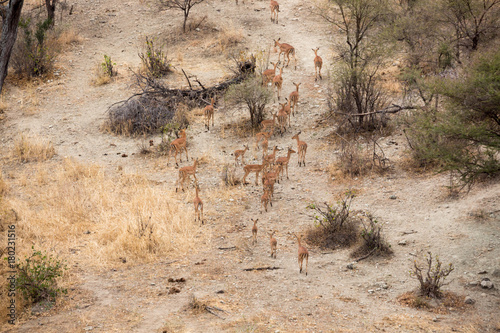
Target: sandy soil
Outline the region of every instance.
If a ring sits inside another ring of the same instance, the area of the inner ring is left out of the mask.
[[[327,70],[323,82],[314,82],[313,48],[320,47],[320,55],[326,60],[333,54],[332,42],[342,37],[311,13],[312,3],[290,0],[281,3],[280,24],[270,23],[268,1],[246,1],[238,6],[232,1],[209,0],[193,9],[193,19],[205,13],[214,24],[242,30],[248,51],[269,50],[275,37],[296,46],[298,69],[286,68],[283,75],[285,96],[295,89],[292,82],[301,82],[299,113],[292,120],[292,131],[269,142],[283,149],[278,155],[283,156],[288,146],[297,147],[290,137],[301,129],[301,140],[308,142],[307,167],[298,168],[296,155],[291,156],[290,178],[277,186],[273,207],[266,213],[260,211],[261,188],[254,185],[252,175],[241,199],[223,202],[208,200],[206,230],[211,236],[210,245],[185,258],[166,258],[154,264],[131,265],[98,272],[79,268],[75,271],[82,283],[72,294],[69,306],[44,316],[31,316],[10,332],[154,332],[164,330],[170,332],[361,332],[374,331],[397,332],[490,332],[499,327],[499,289],[487,290],[469,284],[488,276],[499,287],[500,278],[491,274],[500,267],[500,184],[482,184],[456,199],[447,197],[447,176],[409,174],[397,165],[406,147],[405,136],[398,132],[379,141],[394,166],[389,173],[362,178],[348,182],[332,179],[328,169],[338,154],[327,141],[332,127],[321,120],[326,108],[325,94],[328,88]],[[145,35],[168,36],[181,25],[179,12],[160,10],[149,1],[75,1],[75,13],[64,22],[75,27],[84,39],[82,44],[74,46],[57,59],[61,77],[37,87],[38,105],[35,112],[28,112],[30,105],[24,105],[26,92],[19,88],[11,88],[7,97],[11,106],[0,124],[3,150],[8,150],[18,132],[27,131],[51,139],[59,156],[70,156],[85,163],[96,163],[115,173],[119,165],[127,172],[142,172],[150,179],[174,186],[177,169],[138,155],[140,139],[114,136],[99,131],[108,106],[131,95],[131,69],[139,65],[137,51],[140,39]],[[356,263],[353,270],[345,268],[352,260],[349,250],[323,251],[310,245],[309,275],[299,274],[297,264],[297,245],[292,233],[302,233],[314,224],[305,206],[311,202],[335,201],[337,194],[348,187],[354,187],[359,193],[353,208],[372,212],[383,225],[385,234],[394,251],[394,256],[382,259],[373,258]],[[450,309],[441,314],[404,307],[395,300],[398,296],[415,288],[418,283],[408,275],[413,260],[428,251],[439,254],[443,262],[453,262],[456,268],[446,289],[463,296],[471,296],[477,302],[465,310]],[[238,122],[247,115],[243,108],[236,110],[221,106],[215,116],[215,128],[205,132],[201,116],[189,129],[190,157],[207,157],[197,174],[203,189],[219,187],[221,166],[234,160],[230,153],[252,140],[222,130],[224,125]],[[203,54],[203,42],[183,44],[186,49],[173,51],[174,65],[198,76],[203,83],[213,83],[229,73],[225,65],[230,61],[221,56],[212,58]],[[103,54],[110,54],[117,65],[120,76],[114,83],[99,87],[90,85],[93,69]],[[186,308],[192,294],[222,311],[197,314]],[[278,249],[277,260],[269,257],[268,237],[264,230],[277,229]],[[251,218],[258,216],[260,229],[257,245],[251,245]],[[243,269],[274,265],[277,270],[247,271]],[[187,208],[191,209],[191,197],[180,195]],[[176,74],[172,84],[186,84]],[[186,282],[168,282],[168,278],[185,278]],[[167,294],[175,285],[181,293]],[[258,154],[252,151],[246,155],[247,161]],[[276,101],[269,109],[277,109]],[[117,152],[130,156],[124,159]]]

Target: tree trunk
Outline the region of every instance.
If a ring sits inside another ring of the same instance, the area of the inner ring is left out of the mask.
[[[2,33],[0,39],[0,93],[1,93],[6,75],[7,77],[8,66],[12,50],[16,40],[18,25],[24,1],[25,0],[10,0],[8,5],[6,7],[2,6]]]
[[[186,31],[186,24],[188,17],[189,13],[188,11],[184,11],[184,16],[183,29],[183,33],[187,32]]]
[[[50,21],[51,23],[51,27],[55,26],[54,25],[55,19],[55,11],[57,0],[45,0],[47,11],[47,17]]]

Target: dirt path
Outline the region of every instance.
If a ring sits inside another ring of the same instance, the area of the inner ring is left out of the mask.
[[[301,82],[299,112],[292,120],[292,129],[282,137],[276,136],[269,144],[282,148],[278,155],[283,156],[288,146],[297,147],[292,135],[302,130],[300,138],[308,143],[307,167],[297,167],[297,155],[291,155],[290,178],[277,185],[273,207],[261,214],[260,203],[261,187],[253,185],[254,175],[249,177],[250,184],[242,188],[244,198],[228,202],[211,202],[206,230],[213,236],[209,249],[171,263],[166,262],[103,272],[82,271],[78,273],[83,291],[76,305],[49,317],[34,318],[21,325],[19,332],[91,331],[96,332],[154,332],[166,327],[171,331],[204,332],[328,332],[366,332],[370,331],[409,332],[449,331],[476,332],[471,328],[478,324],[486,330],[492,329],[499,304],[497,291],[487,293],[467,284],[482,278],[476,273],[500,268],[500,245],[499,214],[479,222],[469,215],[480,208],[489,213],[500,207],[500,185],[478,186],[462,199],[450,200],[445,195],[446,177],[411,177],[397,167],[391,174],[352,181],[352,185],[360,192],[353,208],[371,211],[384,225],[384,231],[396,254],[390,259],[373,259],[358,263],[353,270],[345,268],[351,259],[347,250],[326,252],[310,247],[309,276],[298,273],[296,254],[297,245],[292,233],[299,233],[311,226],[312,220],[305,208],[309,202],[334,202],[336,194],[346,189],[347,184],[332,180],[328,168],[337,154],[325,141],[332,129],[317,124],[326,109],[327,67],[322,82],[314,82],[313,48],[319,47],[324,60],[331,56],[332,39],[342,37],[335,35],[310,12],[311,4],[295,0],[283,2],[278,26],[269,22],[268,1],[247,1],[237,7],[233,1],[216,1],[205,2],[194,9],[194,16],[204,13],[217,23],[229,23],[243,30],[249,50],[268,50],[275,38],[296,46],[298,63],[296,71],[290,66],[284,70],[283,96],[296,89],[291,82]],[[112,173],[120,165],[128,172],[144,172],[151,180],[174,185],[177,169],[136,157],[140,140],[103,134],[99,129],[108,106],[131,95],[128,67],[138,67],[137,47],[140,36],[163,33],[180,23],[178,12],[159,11],[150,2],[92,1],[76,0],[75,20],[85,40],[83,44],[75,46],[57,61],[63,73],[62,78],[39,87],[40,107],[34,115],[8,112],[6,121],[1,125],[4,132],[2,146],[7,149],[18,132],[28,130],[52,139],[59,155],[104,166]],[[414,288],[417,284],[407,274],[415,255],[430,250],[456,265],[455,278],[449,288],[459,294],[472,296],[477,302],[475,308],[466,313],[471,319],[464,322],[463,313],[455,311],[440,315],[403,307],[396,302],[397,296]],[[246,116],[246,110],[236,111],[222,108],[216,116],[215,128],[206,133],[201,118],[189,128],[190,157],[207,157],[208,162],[200,167],[200,184],[208,190],[219,187],[221,165],[234,161],[230,153],[251,140],[228,135],[222,129],[225,124],[236,123]],[[188,62],[199,51],[195,45],[186,50],[179,65],[202,78],[204,82],[216,81],[225,74],[223,65],[204,58],[198,63]],[[103,54],[110,54],[118,65],[120,77],[115,83],[100,87],[91,86],[92,70]],[[380,141],[390,159],[398,159],[405,144],[404,137],[397,133]],[[225,312],[194,314],[185,308],[192,294]],[[278,258],[270,259],[266,230],[277,230]],[[251,218],[259,217],[259,240],[256,246],[250,244]],[[250,272],[243,269],[266,266],[280,269]],[[169,283],[167,278],[187,278],[185,283]],[[180,293],[167,294],[172,287],[180,288]],[[276,100],[268,109],[275,111],[278,105]],[[116,153],[127,153],[129,157],[124,159]],[[246,158],[260,155],[252,151]],[[205,71],[196,72],[203,64]]]

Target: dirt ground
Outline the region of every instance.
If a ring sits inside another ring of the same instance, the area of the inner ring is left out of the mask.
[[[293,45],[297,51],[297,70],[290,66],[283,71],[285,97],[294,89],[292,82],[301,82],[298,114],[293,118],[291,131],[270,140],[270,146],[280,146],[279,156],[283,156],[288,146],[297,147],[291,136],[301,130],[300,138],[308,143],[306,167],[297,167],[297,155],[292,155],[289,171],[291,178],[277,185],[273,205],[268,212],[261,213],[260,202],[261,187],[254,184],[254,175],[249,176],[250,185],[240,186],[241,195],[227,200],[206,200],[206,233],[210,236],[208,243],[185,257],[163,259],[152,264],[115,265],[109,269],[98,270],[76,267],[72,270],[80,282],[63,306],[40,316],[26,316],[15,328],[3,326],[5,332],[382,332],[492,332],[500,330],[500,277],[492,274],[500,269],[500,183],[478,184],[468,193],[452,199],[447,194],[448,176],[409,173],[400,167],[407,146],[405,137],[399,130],[379,142],[393,165],[390,172],[347,181],[334,179],[329,171],[338,154],[329,141],[332,126],[324,121],[331,58],[335,54],[333,42],[343,37],[310,12],[315,2],[281,1],[280,24],[270,23],[268,1],[246,1],[237,5],[233,1],[209,0],[192,9],[193,21],[205,15],[216,30],[227,29],[240,33],[249,52],[268,51],[277,37]],[[173,188],[178,169],[166,165],[166,158],[141,157],[138,150],[142,139],[110,135],[100,131],[108,106],[132,95],[131,70],[139,67],[138,46],[145,34],[172,39],[181,24],[180,12],[158,9],[152,1],[92,1],[74,0],[74,15],[65,18],[63,24],[73,26],[84,39],[56,59],[61,75],[36,87],[36,104],[22,88],[10,86],[5,98],[9,106],[0,125],[2,151],[8,151],[19,132],[28,131],[53,141],[58,157],[72,157],[81,162],[98,164],[110,172],[140,172],[161,186]],[[314,224],[306,205],[312,202],[333,202],[345,188],[355,188],[358,194],[352,208],[371,212],[384,226],[384,233],[394,252],[393,257],[362,260],[349,270],[350,250],[325,251],[306,244],[310,252],[308,275],[299,274],[297,263],[297,243],[292,233],[303,233]],[[232,152],[248,142],[252,150],[246,154],[247,161],[260,155],[253,150],[252,139],[223,128],[227,124],[238,123],[248,115],[244,108],[234,109],[222,106],[215,113],[215,127],[206,132],[202,117],[196,117],[188,132],[189,157],[205,159],[198,172],[201,191],[219,187],[222,165],[233,162]],[[464,309],[449,307],[438,313],[406,307],[397,302],[398,296],[417,287],[418,283],[408,275],[413,261],[428,252],[438,254],[443,262],[456,265],[446,290],[477,301]],[[172,77],[172,85],[186,85],[179,69],[195,75],[205,84],[216,83],[229,74],[227,57],[217,50],[216,38],[200,30],[201,39],[191,32],[193,40],[176,44],[171,53],[176,72]],[[120,75],[116,81],[98,88],[90,84],[94,68],[104,54],[111,55]],[[314,82],[313,48],[318,47],[325,62],[323,81]],[[270,258],[267,230],[277,230],[278,250],[276,259]],[[213,313],[188,309],[191,296],[209,305]],[[256,246],[251,244],[251,218],[258,217],[260,230]],[[187,212],[193,208],[189,191],[172,199],[185,202]],[[486,276],[494,282],[495,289],[485,290],[475,284]],[[248,271],[244,268],[279,267],[274,270]],[[184,278],[186,282],[168,282],[169,278]],[[275,101],[268,109],[276,110],[278,105]],[[181,292],[169,294],[173,287]],[[271,61],[278,56],[271,52]]]

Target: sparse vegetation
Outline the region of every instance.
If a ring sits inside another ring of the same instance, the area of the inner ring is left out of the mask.
[[[311,242],[315,243],[322,247],[328,248],[347,247],[355,243],[358,237],[358,221],[351,216],[351,206],[352,202],[355,197],[355,191],[349,190],[342,194],[336,206],[332,206],[324,202],[324,208],[317,204],[310,204],[307,208],[315,212],[314,218],[315,224],[315,228],[309,231],[308,238]]]
[[[16,288],[20,290],[26,300],[30,300],[33,304],[43,301],[55,302],[56,298],[62,294],[68,293],[66,289],[57,286],[57,281],[67,268],[64,261],[35,250],[32,246],[32,254],[28,257],[16,264],[17,272]]]
[[[171,72],[171,61],[168,57],[167,53],[164,51],[162,46],[158,46],[158,41],[152,37],[146,36],[145,41],[143,48],[144,48],[139,54],[142,64],[147,76],[150,76],[154,78],[158,78],[163,76]]]
[[[391,246],[386,242],[382,234],[382,225],[370,214],[365,214],[365,218],[361,218],[361,226],[362,226],[360,234],[361,238],[363,241],[360,247],[352,253],[352,257],[364,257],[372,255],[384,255],[391,254],[392,252]]]
[[[258,127],[261,121],[264,119],[265,107],[271,100],[273,94],[269,90],[262,86],[261,81],[253,77],[247,79],[240,84],[230,87],[226,94],[226,99],[235,103],[244,103],[248,108],[250,115],[250,120],[253,128]]]
[[[195,6],[205,1],[206,0],[159,0],[161,5],[165,6],[168,8],[172,8],[177,9],[182,11],[184,16],[183,25],[183,31],[185,34],[186,30],[186,23],[191,9]]]
[[[438,256],[433,257],[431,252],[428,252],[428,256],[426,259],[426,265],[417,264],[416,260],[414,261],[413,268],[410,272],[410,276],[418,280],[420,285],[419,293],[422,296],[437,298],[441,298],[442,296],[441,287],[447,284],[445,280],[454,269],[452,262],[445,267],[444,268]]]
[[[31,136],[22,132],[15,140],[13,149],[11,155],[13,159],[23,163],[28,162],[38,161],[38,162],[47,160],[52,158],[55,154],[55,150],[52,143],[49,141],[41,138],[37,136]]]
[[[47,33],[51,25],[51,20],[47,20],[34,24],[31,18],[21,18],[19,25],[22,31],[19,35],[17,42],[13,50],[12,65],[17,75],[21,77],[37,77],[52,71],[55,55],[52,50],[47,47]]]

